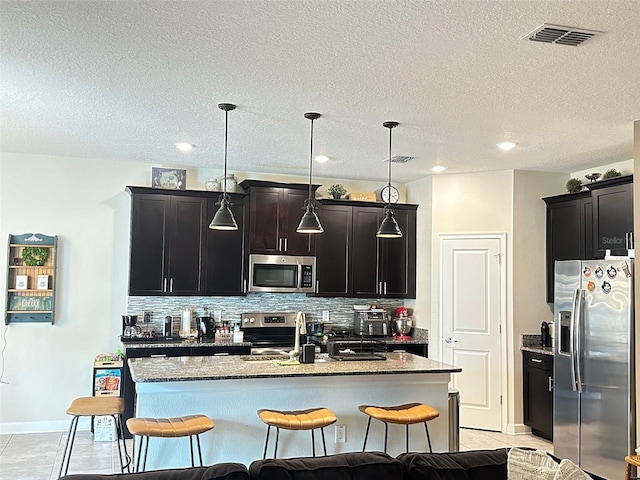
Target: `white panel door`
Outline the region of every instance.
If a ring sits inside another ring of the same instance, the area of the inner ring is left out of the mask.
[[[502,420],[501,393],[501,384],[503,373],[503,364],[501,360],[502,338],[500,329],[503,313],[503,284],[504,272],[502,266],[504,236],[455,235],[451,236],[441,236],[441,303],[442,361],[462,368],[462,372],[452,376],[452,386],[460,391],[460,423],[461,427],[501,431]]]

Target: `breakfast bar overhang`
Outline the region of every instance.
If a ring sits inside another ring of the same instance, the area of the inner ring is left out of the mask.
[[[311,364],[282,365],[272,360],[239,356],[169,357],[129,359],[129,364],[136,387],[136,417],[174,417],[192,414],[205,414],[215,422],[215,428],[201,436],[204,463],[239,462],[248,465],[254,460],[262,458],[266,428],[255,413],[260,409],[301,410],[316,407],[327,407],[338,417],[336,425],[346,425],[346,442],[336,444],[335,425],[325,428],[327,454],[361,450],[368,418],[358,410],[358,405],[367,404],[386,406],[417,402],[428,404],[440,411],[440,416],[428,423],[434,451],[446,451],[448,446],[448,386],[452,373],[461,372],[460,368],[411,354],[401,353],[388,353],[385,361],[337,361],[322,356]],[[147,459],[147,470],[190,466],[188,439],[152,438]],[[311,456],[311,433],[307,431],[280,431],[278,457]],[[388,453],[394,456],[405,450],[405,427],[390,424]],[[417,425],[409,428],[409,449],[417,451],[427,451],[424,426]],[[384,426],[381,422],[372,421],[367,450],[383,450]],[[316,433],[316,452],[322,452],[321,437]],[[273,445],[270,441],[268,456],[273,456]]]

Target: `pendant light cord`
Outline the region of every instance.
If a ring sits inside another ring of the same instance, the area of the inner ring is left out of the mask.
[[[226,190],[227,168],[227,154],[228,132],[228,115],[229,111],[225,109],[225,124],[224,147],[224,165],[223,188],[223,198],[226,199],[227,194]]]
[[[313,141],[314,133],[314,120],[312,117],[311,121],[310,134],[311,139],[310,144],[309,178],[308,195],[308,201],[310,205],[312,203],[311,199],[312,185],[312,176],[313,154]]]
[[[391,166],[392,144],[392,131],[393,127],[389,127],[389,158],[388,163],[389,161],[388,170],[388,190],[387,194],[388,198],[387,205],[390,210],[391,206]]]

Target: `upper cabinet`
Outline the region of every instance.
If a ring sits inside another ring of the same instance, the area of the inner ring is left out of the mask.
[[[587,185],[590,189],[593,203],[593,242],[594,258],[604,258],[607,248],[614,255],[626,255],[627,250],[632,248],[633,232],[633,176],[623,176]]]
[[[554,265],[556,260],[592,259],[593,255],[592,201],[590,193],[585,191],[575,194],[568,194],[544,198],[547,210],[546,221],[546,284],[547,288],[546,301],[552,303],[554,299]]]
[[[295,232],[304,213],[304,203],[308,196],[308,185],[300,184],[285,184],[273,182],[253,180],[243,180],[240,185],[250,196],[249,247],[249,254],[269,254],[308,255],[314,253],[314,246],[312,236],[308,234],[300,234]],[[318,186],[313,187],[313,193]]]
[[[143,187],[127,187],[127,191],[132,195],[129,295],[223,295],[244,294],[244,199],[242,195],[237,196],[231,195],[233,211],[239,226],[239,231],[223,232],[211,231],[207,226],[218,207],[215,203],[220,193],[180,190],[162,190]]]
[[[394,215],[404,236],[397,239],[377,239],[376,233],[383,217],[383,205],[364,202],[351,202],[339,200],[322,200],[317,212],[325,232],[316,238],[317,273],[317,294],[323,296],[415,298],[416,290],[415,280],[416,274],[416,205],[394,205]]]
[[[626,255],[628,249],[633,248],[633,175],[628,175],[586,184],[588,190],[573,194],[565,194],[543,199],[547,205],[546,234],[546,272],[547,280],[546,299],[550,304],[554,299],[554,264],[556,260],[589,259],[603,259],[608,248],[612,255]]]

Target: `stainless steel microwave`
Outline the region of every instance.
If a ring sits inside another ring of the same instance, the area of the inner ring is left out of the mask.
[[[316,278],[316,258],[311,256],[264,255],[249,255],[249,262],[249,292],[310,293],[315,292]]]

